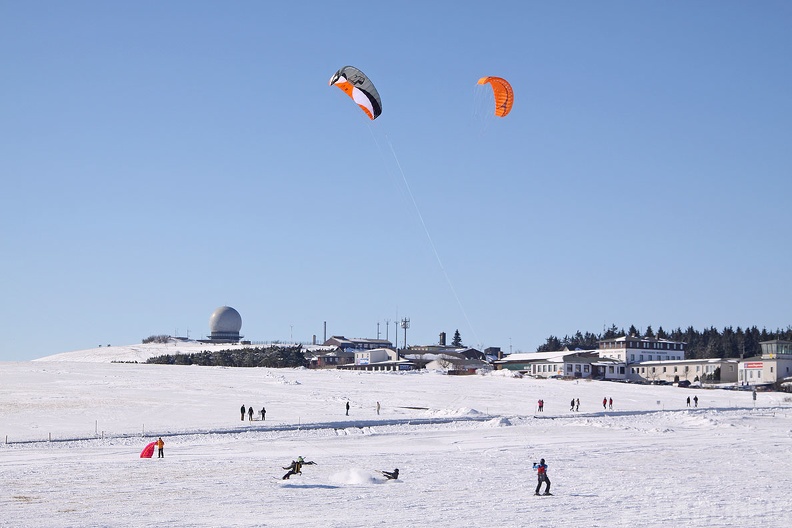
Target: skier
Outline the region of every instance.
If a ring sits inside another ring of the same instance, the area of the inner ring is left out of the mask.
[[[382,474],[389,480],[394,480],[398,479],[399,474],[399,470],[397,467],[393,472],[381,471]]]
[[[543,457],[538,464],[536,463],[533,464],[533,468],[537,471],[538,483],[535,491],[535,495],[540,495],[540,489],[543,482],[546,483],[546,487],[544,495],[552,495],[549,490],[551,483],[549,478],[547,474],[547,466]]]
[[[158,449],[158,458],[164,458],[164,442],[161,437],[159,437],[156,443],[156,445]]]
[[[247,406],[243,405],[241,407],[241,420],[244,421],[246,411],[246,407]]]
[[[253,416],[254,412],[252,406],[250,406],[248,411],[249,421],[253,421]]]
[[[301,468],[303,464],[303,457],[299,456],[296,461],[292,461],[292,463],[287,467],[282,468],[289,470],[281,479],[288,480],[291,475],[297,474],[301,474]]]

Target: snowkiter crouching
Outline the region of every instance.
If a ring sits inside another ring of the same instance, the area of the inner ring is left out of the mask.
[[[297,474],[301,474],[301,468],[303,464],[303,459],[300,455],[297,460],[292,462],[288,467],[282,468],[290,471],[284,475],[281,479],[288,480],[291,475]]]
[[[546,483],[544,495],[551,495],[550,488],[551,482],[547,474],[547,466],[545,463],[545,459],[541,459],[538,464],[534,463],[533,468],[537,471],[538,479],[538,483],[535,491],[535,495],[540,495],[540,490],[542,483]]]
[[[389,480],[394,480],[398,479],[399,474],[399,470],[397,467],[393,472],[381,471],[382,474]]]

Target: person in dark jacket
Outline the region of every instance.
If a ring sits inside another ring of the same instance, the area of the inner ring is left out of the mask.
[[[392,471],[393,472],[381,471],[381,473],[389,480],[394,480],[398,479],[399,473],[399,469],[397,468]]]
[[[535,495],[540,495],[540,490],[542,483],[546,483],[546,487],[544,495],[551,495],[550,490],[549,492],[551,483],[549,478],[547,474],[547,466],[545,462],[545,459],[541,459],[539,463],[534,463],[533,467],[537,472],[538,479],[538,483],[535,491]]]
[[[301,468],[303,464],[303,459],[300,455],[297,460],[294,461],[287,467],[282,468],[289,470],[281,479],[288,480],[291,475],[297,474],[301,474]]]
[[[261,411],[261,417],[262,421],[265,421],[266,411],[265,407],[262,407]]]
[[[348,416],[349,415],[350,405],[349,401],[347,401],[346,404],[346,416]]]
[[[244,421],[246,411],[246,407],[247,406],[243,405],[241,407],[241,420]]]
[[[248,411],[249,421],[253,421],[253,416],[254,412],[252,406],[250,406]]]

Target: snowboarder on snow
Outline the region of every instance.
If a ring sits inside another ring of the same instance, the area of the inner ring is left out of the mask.
[[[538,483],[535,491],[535,495],[540,495],[540,489],[543,482],[546,483],[546,487],[544,495],[552,495],[549,491],[551,483],[549,478],[547,475],[547,466],[545,463],[545,459],[542,458],[538,464],[536,463],[533,464],[533,468],[537,471]]]
[[[393,472],[381,471],[381,473],[389,480],[394,480],[398,479],[399,473],[399,469],[397,468],[392,471]]]
[[[292,462],[288,467],[282,468],[289,470],[281,479],[288,480],[291,475],[297,474],[301,474],[301,468],[303,464],[303,457],[299,456],[297,460]]]

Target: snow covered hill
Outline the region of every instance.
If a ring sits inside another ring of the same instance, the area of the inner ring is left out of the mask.
[[[0,526],[373,526],[603,526],[612,527],[695,525],[712,527],[736,525],[784,526],[787,518],[785,481],[792,472],[792,404],[784,393],[759,393],[755,408],[750,392],[694,389],[589,381],[536,380],[499,373],[483,376],[447,376],[433,372],[366,372],[295,369],[234,368],[108,363],[142,359],[167,347],[137,346],[114,356],[113,348],[60,355],[33,362],[0,363],[0,471],[5,482],[0,491]],[[555,497],[533,497],[536,478],[530,464],[545,457]],[[165,442],[165,459],[139,459],[141,448],[161,435]],[[299,455],[316,462],[286,482],[283,467]],[[400,480],[386,482],[378,471],[400,468]],[[240,406],[253,407],[256,420],[241,419]],[[614,398],[614,410],[602,409],[602,397]],[[573,397],[582,400],[579,412],[568,410]],[[545,412],[537,413],[536,400],[545,400]],[[685,402],[696,394],[699,408]],[[266,407],[266,421],[258,420],[261,407]]]

